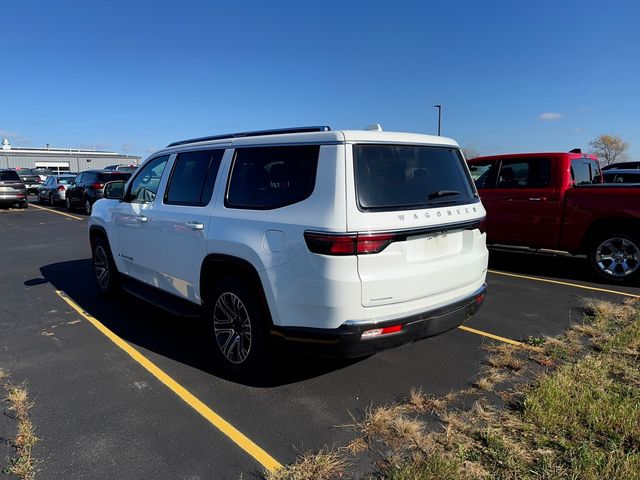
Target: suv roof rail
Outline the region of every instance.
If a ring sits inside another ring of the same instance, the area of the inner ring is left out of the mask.
[[[278,129],[265,130],[242,132],[202,137],[174,142],[166,146],[170,147],[192,143],[233,138],[245,137],[262,136],[295,133],[304,133],[329,131],[332,129],[328,126],[310,126],[306,127],[298,127]]]

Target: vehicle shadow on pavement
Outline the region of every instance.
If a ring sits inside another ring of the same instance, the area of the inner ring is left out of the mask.
[[[99,293],[93,275],[91,259],[83,259],[50,264],[40,268],[43,277],[57,289],[62,291],[87,312],[97,319],[114,333],[134,346],[139,347],[198,369],[220,378],[253,387],[273,387],[295,383],[326,374],[349,366],[360,361],[319,358],[291,353],[285,353],[277,357],[271,374],[259,378],[249,379],[237,379],[230,376],[216,365],[204,322],[197,319],[177,317],[123,292],[113,298],[106,298]],[[25,281],[26,286],[41,284],[36,278]]]
[[[576,257],[560,253],[556,254],[543,252],[517,252],[504,250],[490,249],[489,268],[505,272],[527,275],[533,275],[571,281],[587,282],[601,285],[606,288],[615,288],[619,284],[607,282],[594,273],[588,260],[584,257]],[[625,285],[631,287],[636,287],[637,285]]]

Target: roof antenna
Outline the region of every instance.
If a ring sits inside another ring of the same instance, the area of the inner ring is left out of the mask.
[[[365,131],[383,131],[382,127],[380,124],[376,123],[377,124],[371,124],[365,127]]]

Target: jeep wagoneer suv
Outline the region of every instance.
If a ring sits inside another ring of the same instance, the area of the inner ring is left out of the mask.
[[[216,354],[227,368],[242,374],[261,365],[264,354],[278,342],[287,342],[308,352],[353,357],[411,342],[452,329],[467,319],[483,301],[488,256],[483,229],[485,212],[457,144],[449,138],[375,130],[333,131],[328,127],[309,127],[214,136],[177,142],[149,157],[127,182],[111,182],[105,185],[105,199],[96,202],[88,226],[98,287],[106,294],[119,287],[181,315],[203,315],[209,325]]]

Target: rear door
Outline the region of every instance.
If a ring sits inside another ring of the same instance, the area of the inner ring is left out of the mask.
[[[157,278],[157,285],[164,290],[198,304],[200,303],[200,288],[199,283],[202,261],[206,255],[206,241],[210,220],[214,185],[225,149],[215,149],[179,153],[173,163],[167,186],[162,195],[162,203],[158,202],[152,213],[148,224],[150,236],[159,252],[180,252],[179,255],[158,255],[154,262]]]
[[[357,233],[361,239],[371,239],[358,244],[358,256],[358,271],[361,281],[363,307],[401,303],[436,296],[442,301],[450,301],[470,293],[482,285],[485,276],[487,259],[484,237],[478,228],[479,221],[485,214],[459,149],[454,147],[419,145],[356,144],[347,146],[347,178],[352,178],[347,183],[347,229],[349,233]]]
[[[539,247],[556,248],[559,240],[561,215],[561,192],[551,184],[551,157],[527,157],[525,158],[502,159],[499,163],[496,182],[479,190],[488,213],[487,232],[489,242],[494,243]]]

